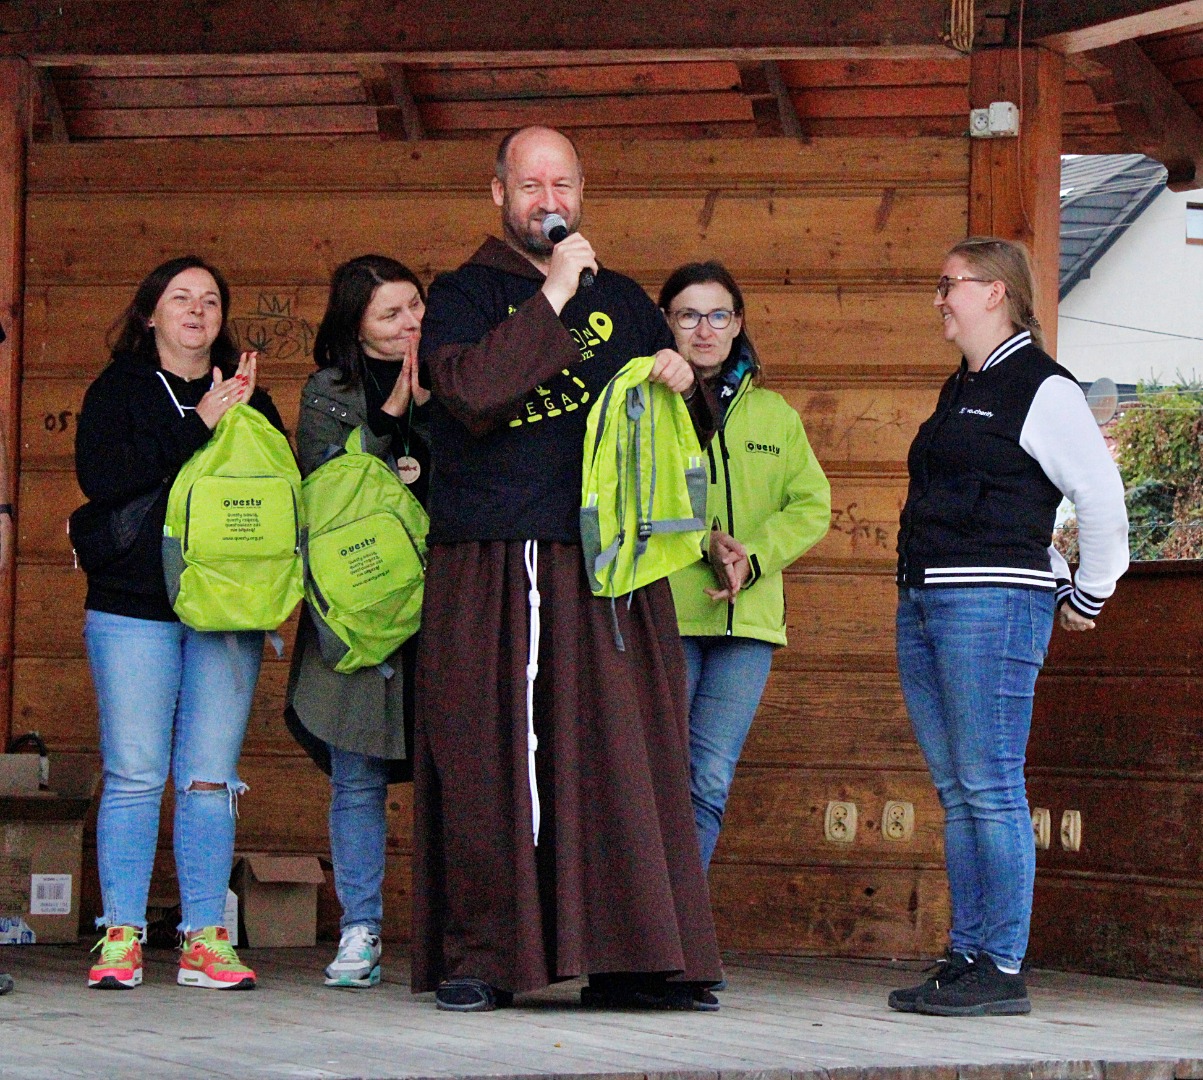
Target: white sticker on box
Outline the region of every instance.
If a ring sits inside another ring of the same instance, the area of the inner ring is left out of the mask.
[[[24,919],[18,916],[0,916],[0,945],[23,945],[36,943],[36,933],[25,923]]]
[[[29,911],[31,915],[69,915],[71,911],[72,893],[72,874],[32,874],[31,879]]]
[[[228,932],[230,943],[235,948],[239,947],[238,932],[238,896],[232,889],[227,889],[227,895],[223,915],[223,924]]]

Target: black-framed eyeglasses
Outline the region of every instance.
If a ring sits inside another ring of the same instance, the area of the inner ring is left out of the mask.
[[[704,317],[714,330],[723,330],[730,325],[734,316],[734,312],[727,309],[716,309],[706,313],[702,313],[689,309],[682,309],[674,312],[670,312],[670,316],[680,328],[688,330],[696,328]]]
[[[939,278],[936,287],[936,291],[940,298],[946,298],[954,283],[968,281],[968,282],[991,283],[997,279],[988,279],[979,277],[967,276],[952,276],[944,275]]]

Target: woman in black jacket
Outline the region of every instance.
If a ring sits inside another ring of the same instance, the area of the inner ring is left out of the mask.
[[[947,955],[936,974],[924,984],[890,994],[890,1008],[942,1015],[1026,1014],[1031,1007],[1020,971],[1028,939],[1036,855],[1023,777],[1034,690],[1056,616],[1067,631],[1088,631],[1128,564],[1127,525],[1122,482],[1076,380],[1042,350],[1042,332],[1033,312],[1033,281],[1025,248],[1013,241],[977,236],[954,245],[945,261],[934,300],[946,339],[962,352],[961,364],[942,389],[935,412],[920,428],[908,454],[910,484],[899,531],[897,647],[900,678],[909,716],[945,811],[945,851],[953,915]],[[1050,541],[1056,512],[1064,494],[1076,504],[1081,557],[1076,583]]]
[[[174,841],[185,936],[177,982],[222,990],[254,988],[255,973],[239,961],[221,924],[233,854],[237,797],[246,789],[236,770],[259,669],[263,633],[204,633],[181,624],[168,601],[160,548],[169,490],[177,474],[235,403],[250,403],[282,431],[282,422],[268,395],[256,387],[256,353],[238,355],[227,327],[229,289],[219,272],[198,258],[183,256],[160,265],[145,278],[119,322],[111,362],[86,391],[75,442],[77,479],[89,503],[72,517],[72,540],[88,577],[84,637],[98,703],[104,784],[96,827],[105,930],[88,986],[115,989],[135,987],[142,981],[141,937],[146,925],[146,902],[157,843],[160,802],[170,771],[175,785]]]

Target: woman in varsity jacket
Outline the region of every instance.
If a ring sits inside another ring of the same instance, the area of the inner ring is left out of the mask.
[[[387,783],[412,779],[413,685],[418,635],[414,635],[388,660],[389,676],[378,666],[340,674],[322,659],[313,622],[303,606],[289,680],[285,718],[291,732],[332,781],[329,820],[335,886],[342,910],[338,953],[325,972],[325,986],[364,989],[379,983],[386,841]],[[425,307],[425,291],[414,272],[386,256],[364,255],[347,261],[334,271],[327,309],[314,340],[315,370],[302,390],[296,439],[302,476],[307,476],[340,451],[354,428],[362,428],[364,450],[389,462],[424,505],[431,469],[423,416],[430,393],[417,383],[417,353]]]
[[[1042,352],[1042,333],[1033,312],[1033,280],[1027,252],[1018,242],[973,237],[955,245],[945,260],[934,298],[946,338],[963,353],[960,365],[941,390],[936,410],[921,426],[908,454],[909,486],[898,538],[897,652],[902,690],[912,725],[944,808],[946,857],[953,921],[945,959],[927,983],[890,994],[890,1008],[941,1015],[1005,1015],[1031,1011],[1020,969],[1028,941],[1035,866],[1034,843],[1023,770],[1036,678],[1043,662],[1055,618],[1066,631],[1089,631],[1129,563],[1123,484],[1074,376]],[[1062,495],[1076,504],[1081,567],[1075,582],[1050,540]]]
[[[686,660],[690,731],[691,795],[704,870],[708,868],[717,840],[736,765],[764,689],[775,649],[786,643],[783,570],[826,534],[830,520],[830,485],[812,451],[799,415],[784,398],[760,385],[760,362],[745,329],[743,295],[728,270],[716,261],[682,265],[667,280],[658,299],[673,332],[677,349],[717,398],[719,427],[708,448],[708,555],[670,578]]]

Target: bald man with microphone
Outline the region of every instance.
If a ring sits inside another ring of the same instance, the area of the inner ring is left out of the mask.
[[[615,605],[592,596],[586,579],[578,526],[584,434],[588,412],[611,377],[633,357],[655,355],[651,378],[684,395],[702,441],[712,436],[716,408],[679,354],[663,317],[639,284],[598,264],[595,250],[580,230],[585,173],[573,142],[553,129],[534,127],[511,132],[499,145],[491,195],[501,214],[502,238],[491,238],[459,269],[436,279],[430,291],[422,338],[423,375],[433,391],[430,551],[417,682],[413,990],[434,990],[440,1009],[486,1011],[560,979],[589,975],[581,1000],[599,1006],[716,1010],[710,990],[722,973],[690,803],[685,669],[668,582],[658,581]],[[616,648],[612,619],[617,618],[626,651]]]

